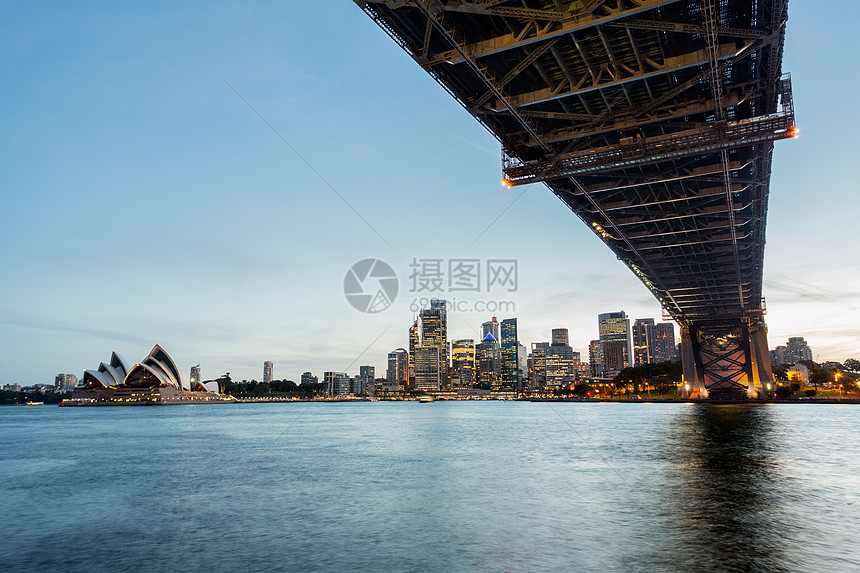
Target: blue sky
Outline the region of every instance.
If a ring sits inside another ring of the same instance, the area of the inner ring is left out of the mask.
[[[132,362],[141,360],[156,342],[167,348],[184,373],[199,361],[204,379],[229,371],[235,378],[260,378],[263,360],[275,362],[275,377],[296,379],[303,371],[356,370],[361,363],[384,368],[386,352],[406,344],[413,300],[429,293],[409,292],[409,263],[414,258],[517,259],[519,289],[458,296],[463,301],[513,301],[520,331],[524,344],[549,339],[551,327],[568,326],[575,349],[587,353],[587,342],[597,336],[597,313],[624,310],[632,318],[661,316],[659,307],[642,284],[543,186],[534,186],[484,234],[476,238],[520,192],[501,188],[499,144],[351,2],[343,0],[260,2],[46,2],[4,3],[0,23],[0,110],[0,206],[0,383],[47,383],[59,372],[82,373],[117,351]],[[860,269],[856,161],[858,121],[849,104],[860,86],[853,71],[853,26],[860,14],[856,2],[830,2],[826,13],[807,0],[791,2],[784,70],[792,72],[800,138],[777,144],[769,205],[764,289],[771,347],[804,335],[819,361],[860,356]],[[342,294],[343,277],[352,263],[370,256],[388,261],[400,275],[400,293],[391,308],[371,316],[352,309]],[[472,338],[491,312],[451,312],[449,337]],[[341,195],[342,199],[229,88],[228,82]]]

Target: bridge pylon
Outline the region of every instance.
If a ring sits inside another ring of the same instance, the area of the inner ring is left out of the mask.
[[[772,395],[774,381],[769,359],[766,324],[760,319],[739,321],[733,324],[693,324],[681,327],[681,354],[684,378],[681,393],[683,397],[720,400],[764,399]]]

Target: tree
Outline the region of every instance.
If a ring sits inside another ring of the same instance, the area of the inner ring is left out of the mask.
[[[581,396],[592,395],[594,392],[593,388],[587,384],[581,383],[575,386],[573,390],[573,395]]]
[[[846,370],[853,372],[860,372],[860,361],[853,358],[849,358],[844,361],[843,365]]]
[[[231,389],[232,382],[229,371],[223,375],[215,380],[218,384],[218,389],[219,393],[224,394],[228,394]]]

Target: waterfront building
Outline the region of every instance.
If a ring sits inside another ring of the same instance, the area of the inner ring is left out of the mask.
[[[475,348],[476,380],[476,386],[481,389],[498,390],[501,388],[501,347],[498,340],[494,338],[492,332],[487,332],[486,336]]]
[[[598,314],[599,338],[599,354],[598,359],[603,377],[611,378],[618,374],[620,370],[631,365],[630,358],[631,354],[630,343],[630,322],[624,311]]]
[[[453,386],[461,388],[471,388],[475,381],[475,345],[473,339],[461,339],[453,341],[452,346],[452,378]]]
[[[350,392],[350,378],[345,372],[324,372],[324,381],[326,385],[327,393],[329,397],[347,396]]]
[[[551,346],[549,342],[532,343],[531,360],[531,365],[529,369],[530,388],[537,390],[543,388],[546,383],[546,351]]]
[[[670,322],[663,322],[656,324],[653,328],[653,334],[650,338],[650,348],[649,352],[652,363],[658,363],[677,360],[676,344],[674,323]]]
[[[517,391],[519,387],[520,376],[518,376],[519,366],[519,359],[518,354],[519,348],[517,330],[517,318],[509,318],[501,321],[500,328],[501,337],[500,341],[501,353],[501,386],[502,390]]]
[[[576,374],[573,349],[569,345],[569,336],[567,328],[557,328],[552,330],[552,342],[545,352],[545,386],[554,388],[567,387],[575,382]]]
[[[632,341],[634,361],[634,366],[640,366],[652,362],[651,350],[652,346],[652,337],[654,333],[655,322],[653,318],[641,318],[635,320],[632,329]]]
[[[157,343],[147,357],[129,368],[125,360],[113,352],[109,363],[101,363],[97,369],[85,370],[79,387],[73,393],[71,399],[60,404],[65,406],[132,405],[158,405],[232,401],[232,397],[226,397],[217,393],[217,382],[203,383],[199,380],[187,391],[183,386],[180,373],[173,360]]]
[[[431,307],[421,311],[419,318],[420,346],[425,347],[434,347],[438,349],[438,363],[436,369],[439,374],[440,383],[446,386],[449,365],[448,356],[447,327],[447,304],[445,300],[431,299]],[[416,389],[418,384],[417,377],[417,357],[416,360]],[[424,353],[425,358],[430,354]],[[416,347],[416,356],[418,351]]]
[[[374,382],[375,378],[375,366],[360,366],[359,371],[359,375],[354,378],[352,388],[352,393],[357,396],[365,396],[373,393]]]
[[[432,392],[439,391],[442,383],[442,377],[440,369],[440,349],[435,346],[417,346],[415,352],[415,388],[417,391]]]
[[[397,385],[398,387],[404,385],[408,382],[408,354],[406,350],[402,348],[398,348],[388,354],[387,380],[390,386]]]
[[[271,383],[273,378],[273,363],[269,361],[265,361],[263,368],[263,383]]]
[[[200,375],[200,365],[198,364],[191,367],[189,381],[189,385],[192,389],[198,382],[203,383]]]
[[[310,372],[303,372],[300,379],[302,385],[307,384],[312,385],[318,383],[318,378]]]
[[[523,390],[524,383],[528,372],[528,352],[526,348],[519,340],[517,343],[517,368],[518,390]]]
[[[572,368],[572,360],[564,350],[566,347],[555,347],[551,346],[545,350],[545,380],[544,387],[553,389],[558,388],[568,385],[570,380],[572,380],[571,372]]]

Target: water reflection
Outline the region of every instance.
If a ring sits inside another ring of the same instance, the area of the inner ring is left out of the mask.
[[[675,534],[670,543],[671,554],[679,561],[675,564],[684,569],[734,571],[786,571],[794,569],[786,550],[782,501],[777,486],[782,471],[776,454],[782,430],[770,407],[743,405],[691,405],[671,423],[667,461],[668,477],[667,504],[672,510]]]

